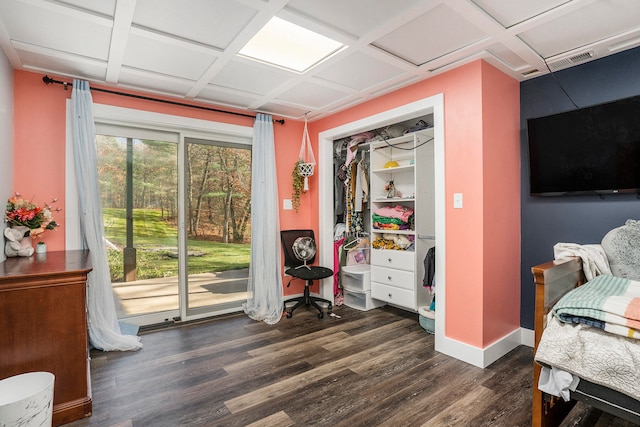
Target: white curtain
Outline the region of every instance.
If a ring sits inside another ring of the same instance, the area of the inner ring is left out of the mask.
[[[98,183],[92,99],[88,82],[74,79],[72,94],[72,135],[76,178],[77,182],[83,246],[90,251],[90,258],[93,270],[88,276],[88,314],[89,336],[91,343],[94,347],[105,351],[122,350],[136,350],[142,347],[140,337],[132,335],[122,335],[118,321],[106,252]]]
[[[252,153],[251,227],[251,254],[248,285],[248,297],[244,308],[247,315],[254,320],[263,321],[268,324],[275,324],[280,320],[283,312],[279,215],[275,151],[272,116],[263,114],[257,114],[254,126]]]

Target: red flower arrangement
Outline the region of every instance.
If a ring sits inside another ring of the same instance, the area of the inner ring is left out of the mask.
[[[51,203],[46,203],[41,207],[29,200],[26,200],[17,192],[14,197],[9,198],[6,207],[6,217],[5,221],[10,227],[23,226],[27,227],[29,231],[26,235],[33,237],[38,237],[47,230],[53,230],[58,226],[53,217],[53,212],[59,212],[61,208],[54,208],[53,205],[58,199],[54,198]]]

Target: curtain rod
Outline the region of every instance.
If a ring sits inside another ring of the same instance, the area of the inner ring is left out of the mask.
[[[157,102],[173,105],[186,107],[221,113],[251,118],[255,118],[257,117],[249,114],[241,113],[223,110],[208,107],[161,99],[122,92],[99,88],[90,87],[91,90],[139,99]],[[52,79],[49,76],[45,75],[42,79],[45,84],[62,84],[66,91],[69,86],[73,87],[72,83]],[[285,121],[284,119],[273,119],[272,121],[281,124],[279,125],[284,125]]]

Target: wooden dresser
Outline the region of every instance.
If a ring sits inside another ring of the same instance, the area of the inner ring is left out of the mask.
[[[31,371],[46,371],[55,374],[53,418],[53,425],[58,426],[91,415],[92,407],[89,365],[86,299],[86,287],[87,275],[91,270],[88,251],[59,251],[25,257],[9,258],[0,264],[0,379]]]

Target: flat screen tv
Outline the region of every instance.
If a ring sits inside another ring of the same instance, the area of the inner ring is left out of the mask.
[[[580,194],[640,193],[640,95],[612,102],[543,117],[527,120],[529,151],[530,177],[530,191],[532,196],[554,196]]]

